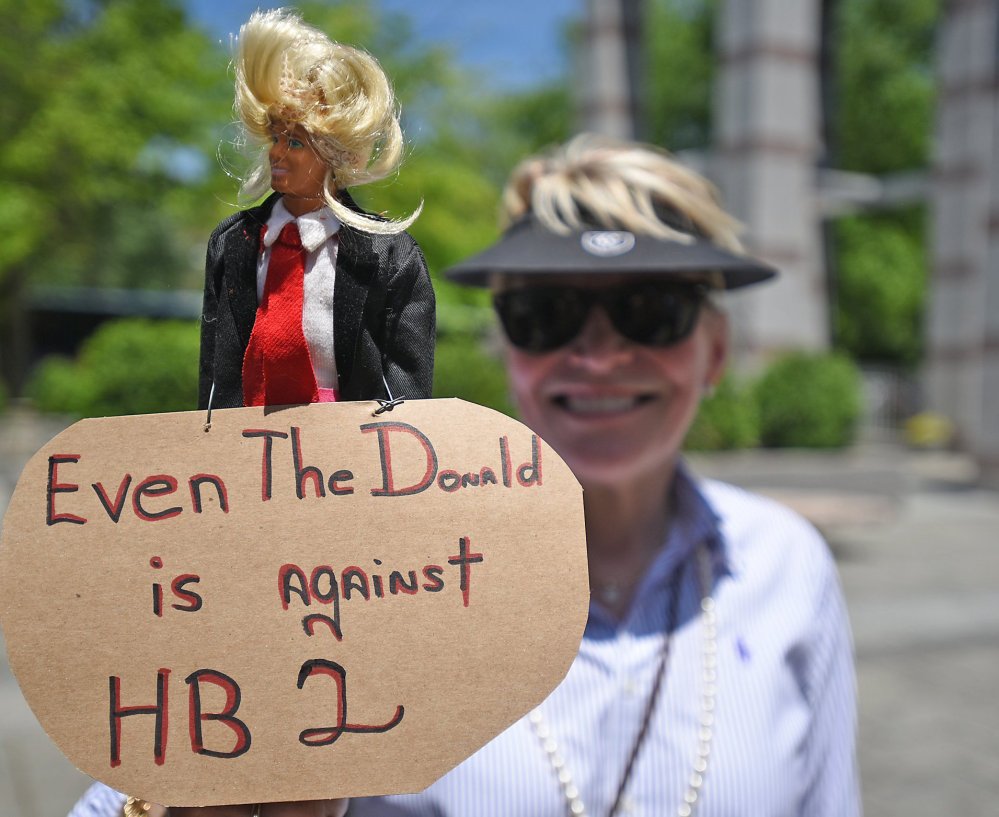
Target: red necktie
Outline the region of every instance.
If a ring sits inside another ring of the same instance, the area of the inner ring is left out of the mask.
[[[318,388],[302,325],[305,254],[296,224],[292,220],[283,229],[271,249],[264,290],[243,361],[243,384],[244,406],[281,405],[317,402]]]

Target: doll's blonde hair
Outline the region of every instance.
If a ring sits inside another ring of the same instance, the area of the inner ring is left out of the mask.
[[[592,134],[580,134],[563,145],[543,154],[525,159],[512,172],[503,194],[502,216],[507,225],[531,212],[551,232],[565,234],[595,225],[610,229],[620,229],[685,243],[692,242],[691,232],[699,234],[726,250],[743,254],[743,246],[738,236],[743,226],[722,208],[715,187],[702,176],[681,164],[666,151],[651,145],[629,142]]]
[[[254,13],[240,29],[235,67],[235,108],[250,141],[268,145],[274,127],[301,125],[308,134],[313,148],[328,168],[324,182],[324,200],[342,222],[366,232],[389,234],[405,230],[418,216],[423,204],[407,218],[392,222],[358,213],[336,198],[335,191],[383,179],[399,168],[404,146],[397,103],[389,80],[375,58],[360,49],[337,43],[286,8]],[[240,195],[253,201],[263,195],[272,185],[267,151],[261,147],[259,157],[241,185]]]

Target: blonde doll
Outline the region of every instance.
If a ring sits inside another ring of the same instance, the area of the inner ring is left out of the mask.
[[[259,158],[242,183],[241,194],[253,201],[270,188],[274,192],[260,205],[234,214],[215,228],[208,245],[201,341],[199,404],[202,408],[330,401],[430,397],[435,331],[435,299],[423,253],[406,231],[418,212],[401,221],[389,221],[362,211],[347,192],[350,187],[382,179],[397,169],[404,151],[397,106],[389,81],[375,59],[365,52],[336,42],[284,9],[254,13],[240,31],[236,64],[236,108],[248,141],[261,143]]]

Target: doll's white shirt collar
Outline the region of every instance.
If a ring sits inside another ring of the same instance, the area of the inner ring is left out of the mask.
[[[313,252],[339,231],[341,223],[329,208],[325,206],[317,210],[304,214],[296,219],[285,207],[282,200],[278,200],[272,210],[263,239],[264,246],[270,248],[276,240],[285,226],[292,221],[296,221],[303,246],[309,253]]]

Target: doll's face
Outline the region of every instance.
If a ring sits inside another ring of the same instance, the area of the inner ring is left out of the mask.
[[[317,154],[306,130],[299,125],[290,126],[278,123],[271,130],[271,146],[269,152],[272,189],[283,196],[285,206],[294,216],[317,209],[323,205],[323,188],[327,167]]]

